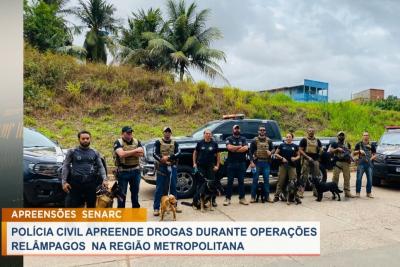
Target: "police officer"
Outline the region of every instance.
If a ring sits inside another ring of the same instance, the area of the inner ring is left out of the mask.
[[[362,177],[365,172],[367,180],[366,189],[366,194],[368,198],[373,198],[372,191],[371,193],[372,187],[372,161],[374,161],[376,157],[376,149],[375,145],[369,142],[369,134],[366,130],[363,134],[362,141],[356,144],[355,149],[353,155],[358,157],[357,175],[356,186],[356,197],[360,198],[361,187],[362,181]]]
[[[204,132],[204,139],[198,142],[195,149],[193,153],[193,168],[201,172],[205,179],[210,180],[215,180],[215,173],[219,170],[220,164],[220,154],[218,151],[218,145],[212,138],[212,134],[210,129],[206,129]],[[201,186],[204,181],[196,181],[197,189]],[[215,196],[212,200],[212,204],[215,208],[218,205],[215,201]],[[197,191],[193,200],[195,203],[199,197]]]
[[[62,185],[63,189],[67,194],[65,201],[65,206],[68,208],[82,207],[86,203],[86,208],[94,208],[96,201],[96,191],[98,174],[100,175],[102,180],[105,185],[107,180],[106,172],[102,163],[101,158],[98,152],[90,147],[91,134],[87,131],[80,131],[78,134],[78,138],[80,145],[73,149],[69,150],[63,163],[62,172]]]
[[[245,205],[249,204],[245,198],[244,181],[244,177],[246,170],[246,155],[248,152],[248,147],[247,143],[246,138],[240,135],[240,129],[239,125],[233,125],[233,135],[226,139],[226,145],[228,152],[228,156],[227,160],[228,162],[227,171],[228,181],[226,193],[226,198],[223,204],[225,206],[231,205],[231,200],[233,183],[234,177],[238,177],[239,197],[239,203]]]
[[[329,149],[330,153],[334,155],[335,164],[333,168],[333,176],[332,181],[338,184],[339,180],[339,176],[341,172],[343,172],[345,197],[354,198],[350,191],[350,165],[352,160],[351,151],[351,145],[345,141],[345,133],[341,130],[337,135],[337,142],[332,143]]]
[[[168,191],[178,199],[176,187],[177,179],[177,168],[178,158],[180,154],[178,143],[174,141],[171,137],[172,131],[170,127],[165,127],[163,130],[163,137],[155,142],[155,146],[153,156],[156,161],[157,176],[156,181],[156,189],[154,199],[153,209],[154,209],[153,216],[159,216],[160,202],[162,196],[168,194]],[[183,211],[178,207],[177,206],[175,211],[179,213]]]
[[[320,176],[319,161],[319,157],[322,150],[322,144],[319,139],[315,137],[315,130],[313,127],[309,127],[307,131],[307,136],[300,141],[299,148],[300,155],[302,156],[301,181],[300,182],[301,186],[299,192],[299,197],[303,197],[304,190],[306,182],[310,173],[314,176]],[[314,194],[316,194],[315,187],[314,189]]]
[[[270,161],[272,153],[273,147],[272,141],[268,138],[266,133],[266,129],[264,125],[260,125],[258,131],[258,136],[253,139],[250,145],[250,150],[249,154],[250,158],[250,167],[253,173],[253,178],[251,190],[251,198],[250,203],[256,203],[256,192],[258,185],[259,175],[260,173],[263,175],[265,196],[266,201],[271,203],[273,202],[269,197],[269,185],[270,165]]]
[[[279,201],[279,196],[282,192],[285,184],[286,184],[287,179],[292,180],[297,180],[296,167],[296,161],[300,159],[300,156],[298,146],[292,142],[293,138],[293,133],[288,133],[284,142],[279,145],[274,154],[274,157],[280,161],[279,169],[278,174],[278,181],[273,201],[275,202]]]
[[[124,126],[121,131],[121,138],[115,141],[113,146],[114,150],[113,154],[116,167],[117,167],[116,174],[118,180],[118,184],[122,192],[125,196],[127,192],[128,183],[130,188],[131,196],[132,208],[139,208],[140,206],[138,199],[139,187],[141,176],[140,177],[139,157],[143,156],[143,149],[141,144],[139,140],[133,138],[133,129],[129,126]],[[124,208],[125,206],[126,196],[122,199],[118,199],[118,208]]]

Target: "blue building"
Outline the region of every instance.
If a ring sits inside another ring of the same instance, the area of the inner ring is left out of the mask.
[[[328,102],[328,83],[324,82],[317,81],[305,79],[304,84],[295,86],[285,87],[273,89],[264,90],[260,92],[267,92],[272,94],[277,93],[282,93],[290,96],[293,100],[303,102]]]

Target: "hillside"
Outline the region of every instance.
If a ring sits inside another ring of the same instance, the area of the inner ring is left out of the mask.
[[[331,103],[298,103],[283,95],[262,94],[230,87],[212,88],[206,83],[175,82],[169,73],[149,72],[142,69],[126,66],[110,66],[91,64],[82,64],[72,57],[47,53],[43,54],[26,45],[24,67],[24,122],[26,126],[34,127],[49,137],[58,141],[64,148],[76,145],[76,133],[83,128],[91,131],[93,136],[93,146],[106,156],[110,164],[112,160],[111,154],[113,141],[118,137],[122,125],[132,125],[136,135],[141,141],[160,136],[162,127],[168,125],[172,126],[175,135],[187,135],[199,126],[210,120],[221,118],[223,114],[234,113],[242,113],[251,118],[265,118],[277,120],[283,132],[294,131],[296,136],[302,136],[307,126],[311,125],[315,127],[319,136],[335,136],[340,129],[346,131],[351,142],[358,140],[363,130],[368,130],[373,140],[377,140],[383,132],[385,125],[400,124],[400,112],[382,110],[376,107],[347,102]]]

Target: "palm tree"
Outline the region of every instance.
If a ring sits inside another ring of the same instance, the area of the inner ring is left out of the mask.
[[[162,18],[160,9],[155,9],[151,8],[147,11],[140,9],[137,13],[133,12],[132,17],[128,18],[128,28],[122,28],[122,37],[120,41],[120,46],[119,61],[123,63],[130,63],[135,65],[144,66],[145,68],[153,70],[162,68],[164,60],[163,59],[164,55],[161,53],[152,53],[147,49],[148,45],[148,39],[145,38],[146,34],[155,34],[158,36],[163,34],[165,23]]]
[[[116,10],[112,4],[107,4],[105,0],[86,0],[88,1],[79,0],[79,6],[73,10],[73,13],[82,21],[84,25],[76,27],[77,32],[80,33],[83,28],[87,27],[90,29],[86,34],[84,43],[84,47],[87,51],[86,58],[89,61],[107,63],[107,56],[106,47],[112,52],[115,47],[110,34],[117,34],[119,20],[115,19],[113,15]]]
[[[224,52],[210,47],[210,43],[214,40],[222,38],[222,35],[218,28],[213,27],[207,28],[205,24],[210,13],[209,9],[202,10],[198,13],[196,13],[197,4],[193,3],[186,8],[185,0],[173,1],[175,0],[168,0],[167,5],[168,14],[169,18],[167,22],[168,24],[164,34],[150,33],[143,34],[149,40],[149,44],[148,48],[153,52],[162,51],[169,56],[165,67],[175,70],[178,75],[181,82],[185,74],[190,75],[189,68],[197,69],[212,78],[217,76],[222,78],[227,82],[226,78],[222,75],[222,70],[215,60],[222,60],[227,61]]]

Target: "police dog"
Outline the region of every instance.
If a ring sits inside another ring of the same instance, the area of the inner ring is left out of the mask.
[[[213,180],[207,180],[204,176],[200,171],[198,171],[194,174],[195,176],[196,182],[198,186],[194,195],[193,200],[192,202],[188,202],[182,201],[181,204],[186,206],[190,206],[194,209],[201,209],[201,198],[203,198],[204,202],[203,208],[207,207],[212,206],[212,202],[215,198],[217,194],[221,195],[224,191],[220,181],[219,179]],[[210,195],[211,196],[211,200],[209,200]]]
[[[209,210],[212,211],[214,210],[212,204],[212,199],[216,196],[217,192],[216,181],[214,180],[206,180],[200,187],[199,189],[200,205],[201,212],[205,212],[205,208],[206,204],[208,204]]]
[[[295,202],[297,206],[297,204],[301,204],[301,201],[297,194],[298,190],[297,180],[290,180],[287,185],[286,190],[287,193],[286,198],[287,205],[289,205],[292,203],[290,202]]]
[[[161,207],[160,211],[161,215],[160,221],[163,221],[165,213],[171,211],[173,212],[173,220],[176,221],[176,207],[177,201],[174,195],[170,194],[171,195],[166,195],[162,196],[161,201]]]
[[[340,193],[344,193],[338,187],[338,185],[334,182],[322,182],[319,177],[314,177],[313,176],[312,181],[317,191],[317,198],[316,200],[320,202],[321,201],[323,197],[323,193],[329,191],[332,193],[332,200],[335,200],[336,198],[336,194],[338,197],[338,201],[341,201]]]
[[[122,200],[126,198],[126,195],[121,191],[117,181],[109,181],[106,186],[102,184],[97,187],[96,190],[97,199],[96,202],[96,208],[112,208],[114,198],[117,198],[118,200]]]
[[[263,182],[259,182],[257,187],[256,194],[256,202],[258,202],[260,197],[261,197],[261,202],[264,203],[265,203],[265,197],[266,193],[265,191],[264,184]]]

